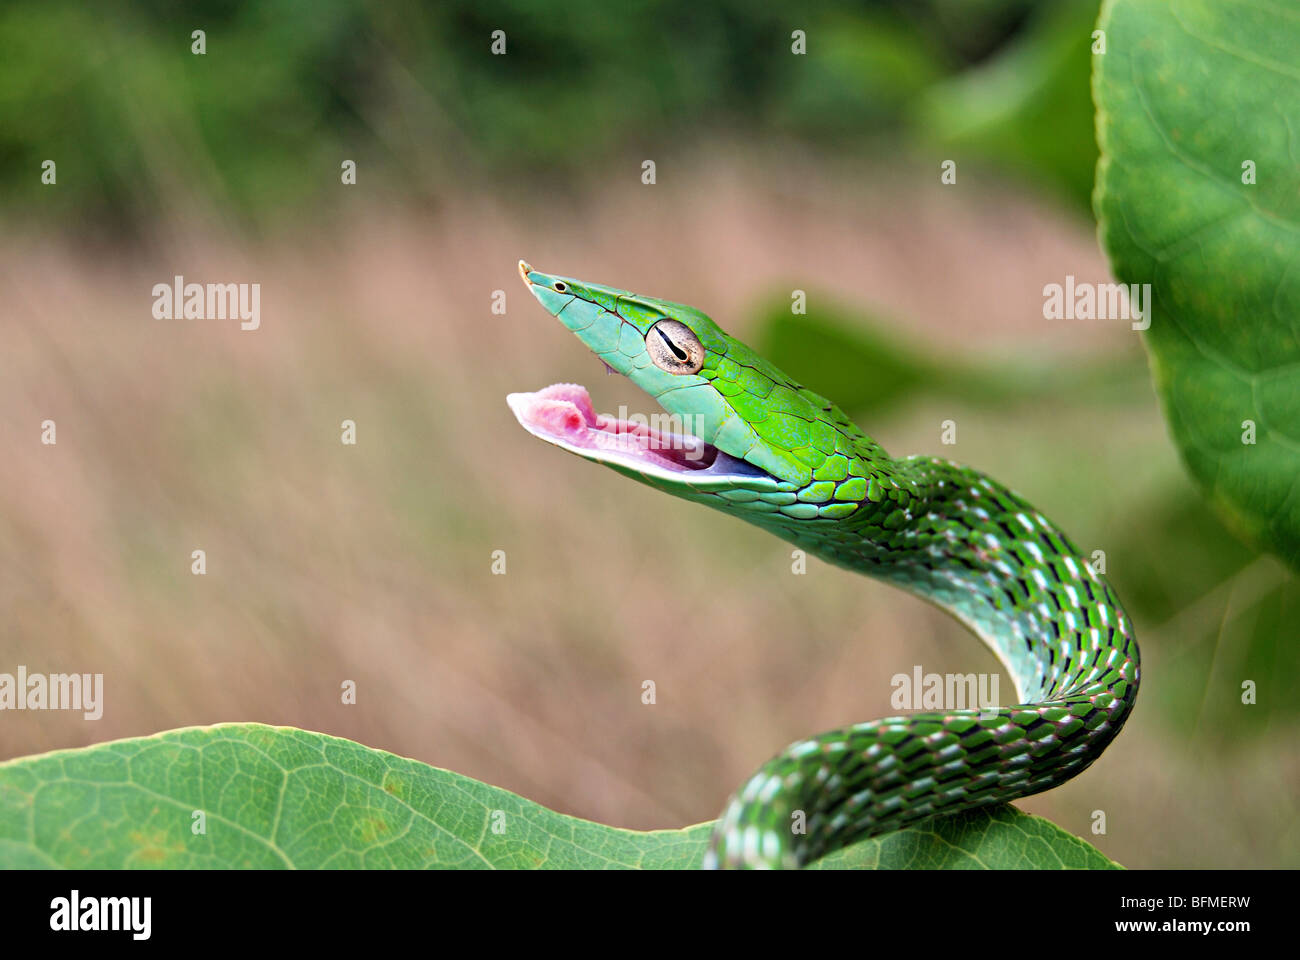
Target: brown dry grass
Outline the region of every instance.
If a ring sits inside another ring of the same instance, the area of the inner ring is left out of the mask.
[[[669,827],[710,818],[752,768],[791,739],[890,712],[888,677],[919,662],[928,670],[994,669],[993,661],[941,614],[892,590],[814,562],[804,578],[789,575],[789,548],[753,528],[651,492],[538,443],[515,426],[502,397],[568,378],[591,384],[602,407],[646,405],[628,384],[600,377],[597,364],[538,309],[517,282],[515,260],[697,304],[741,336],[756,295],[797,286],[872,305],[917,324],[906,333],[937,351],[1062,355],[1135,349],[1123,327],[1046,325],[1040,318],[1044,279],[1106,277],[1088,225],[1062,222],[1021,198],[929,187],[903,180],[821,182],[792,167],[758,168],[731,158],[700,165],[691,188],[637,183],[587,198],[469,199],[428,216],[359,217],[320,235],[293,231],[256,246],[179,229],[154,251],[83,250],[67,239],[6,242],[1,269],[7,296],[0,336],[0,632],[0,669],[104,672],[108,699],[102,722],[52,712],[0,716],[0,759],[192,724],[248,719],[320,730],[456,770],[573,814],[634,828]],[[1087,776],[1025,805],[1084,835],[1094,808],[1109,812],[1110,835],[1094,839],[1107,854],[1133,866],[1274,863],[1280,854],[1260,819],[1284,826],[1286,811],[1262,798],[1295,773],[1256,755],[1239,759],[1251,795],[1205,783],[1193,750],[1168,742],[1139,710],[1128,732]],[[917,407],[872,429],[894,451],[940,452],[935,422],[954,413],[968,419],[958,455],[1019,487],[1087,541],[1103,524],[1052,485],[1078,483],[1051,425],[1035,418],[980,422],[974,413]],[[262,330],[244,334],[234,322],[153,320],[149,288],[177,272],[191,279],[262,283]],[[1154,407],[1108,432],[1158,453],[1153,483],[1177,472]],[[1179,837],[1212,817],[1228,836],[1192,844]],[[339,444],[342,419],[357,420],[358,446]],[[39,423],[57,421],[58,446],[39,444]],[[208,575],[190,575],[190,551],[206,550]],[[340,705],[342,680],[358,682],[358,705]],[[506,550],[508,575],[490,575],[490,553]],[[495,288],[507,290],[507,316],[488,312]],[[655,680],[658,704],[641,704],[641,683]],[[1123,522],[1124,490],[1112,491],[1113,522]],[[1148,649],[1148,676],[1162,654]]]

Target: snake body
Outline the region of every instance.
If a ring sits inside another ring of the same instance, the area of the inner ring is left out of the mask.
[[[728,801],[712,835],[706,867],[799,867],[854,842],[942,815],[1023,797],[1057,786],[1091,765],[1118,733],[1134,704],[1139,684],[1139,653],[1130,622],[1112,588],[1062,531],[1016,493],[974,469],[928,456],[892,458],[831,402],[797,383],[693,307],[536,271],[521,260],[520,274],[536,298],[614,371],[626,375],[690,427],[674,433],[596,415],[584,388],[566,383],[507,399],[522,424],[537,436],[648,485],[747,520],[829,562],[893,584],[948,610],[995,653],[1016,685],[1018,705],[918,713],[881,719],[821,734],[792,744],[761,767]]]

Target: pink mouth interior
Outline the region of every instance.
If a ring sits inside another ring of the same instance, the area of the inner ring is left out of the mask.
[[[511,394],[509,402],[521,424],[537,434],[575,448],[612,454],[620,459],[644,462],[670,471],[683,472],[707,469],[717,457],[717,449],[690,434],[659,430],[646,423],[631,422],[595,412],[588,391],[582,385],[562,383],[550,386],[536,392]]]

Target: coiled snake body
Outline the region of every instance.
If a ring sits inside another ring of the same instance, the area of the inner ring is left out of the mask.
[[[539,301],[613,370],[628,377],[689,426],[679,433],[595,414],[585,388],[567,383],[507,398],[521,425],[540,438],[665,492],[739,516],[830,562],[894,584],[943,608],[971,629],[998,657],[1016,684],[1019,705],[915,714],[872,721],[797,741],[760,768],[730,799],[714,829],[706,867],[799,867],[853,842],[939,815],[1019,798],[1057,786],[1091,765],[1120,730],[1138,695],[1139,654],[1130,623],[1114,592],[1061,530],[1019,496],[976,470],[931,457],[892,458],[831,402],[795,382],[694,308],[537,271],[521,260],[520,275]]]

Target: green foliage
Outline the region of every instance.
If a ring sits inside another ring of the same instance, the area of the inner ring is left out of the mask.
[[[938,819],[847,848],[812,864],[813,869],[1120,869],[1089,844],[1043,819],[1026,814],[1007,804]]]
[[[1042,6],[1032,24],[994,57],[928,89],[917,113],[920,127],[954,157],[972,155],[1027,176],[1061,193],[1081,210],[1089,210],[1097,153],[1093,132],[1093,110],[1088,81],[1091,65],[1091,30],[1097,15],[1098,0],[1062,0]]]
[[[992,363],[988,358],[963,361],[925,349],[889,331],[897,328],[859,309],[838,305],[823,296],[810,296],[807,314],[791,314],[789,299],[778,295],[758,309],[759,331],[755,344],[758,351],[809,388],[836,401],[846,412],[867,419],[924,396],[952,398],[986,408],[1036,402],[1046,391],[1071,392],[1089,396],[1094,403],[1131,399],[1144,389],[1145,371],[1133,364],[1110,357],[1064,369],[1027,358]]]
[[[521,172],[549,188],[590,170],[665,155],[694,144],[735,137],[780,146],[792,140],[859,159],[873,142],[896,152],[927,88],[996,50],[1022,21],[1031,0],[931,0],[905,5],[815,0],[793,16],[777,7],[731,0],[706,4],[675,0],[616,5],[590,0],[543,7],[526,0],[456,0],[430,5],[411,0],[369,5],[358,0],[206,0],[187,4],[14,0],[0,15],[0,196],[10,210],[77,224],[142,225],[160,216],[207,214],[250,228],[277,214],[336,210],[341,161],[354,160],[367,197],[388,193],[410,204],[516,179]],[[1069,118],[1029,93],[1013,129],[989,128],[983,142],[1014,144],[1037,168],[1060,162],[1074,170],[1088,159],[1059,134]],[[1047,71],[1015,82],[1054,96],[1059,65],[1052,55],[1013,62],[1014,70]],[[40,164],[50,158],[58,163],[58,189],[40,185]],[[806,33],[807,54],[791,54],[793,30]],[[506,56],[489,52],[495,30],[506,33]],[[193,30],[206,32],[206,54],[191,53]]]
[[[0,168],[6,188],[20,207],[77,219],[130,222],[165,212],[184,213],[198,204],[237,210],[302,203],[315,192],[312,171],[337,184],[341,152],[356,124],[351,57],[361,16],[346,3],[278,4],[282,17],[269,8],[212,3],[181,8],[116,4],[109,7],[40,2],[8,4],[0,14],[0,91]],[[39,181],[40,164],[48,158],[58,163],[58,189],[44,188]],[[191,54],[191,31],[201,27],[207,32],[207,55]]]
[[[759,310],[760,326],[754,347],[781,369],[852,414],[882,411],[942,380],[935,375],[947,359],[928,357],[923,351],[885,333],[883,324],[850,308],[828,305],[824,298],[812,296],[808,314],[792,314],[787,298],[776,298]]]
[[[558,814],[505,791],[453,773],[325,735],[252,723],[185,729],[0,763],[0,869],[78,866],[85,868],[603,868],[686,869],[702,863],[711,825],[646,832],[617,829]],[[858,845],[818,864],[825,868],[1108,868],[1116,866],[1087,844],[1046,822],[1006,806],[943,819]],[[203,811],[205,831],[194,833],[196,811]]]
[[[1153,286],[1153,314],[1145,339],[1166,419],[1191,473],[1238,534],[1300,569],[1300,276],[1295,269],[1300,212],[1294,135],[1300,127],[1300,78],[1294,65],[1300,45],[1300,18],[1266,6],[1222,0],[1116,0],[1105,5],[1100,26],[1107,31],[1107,53],[1098,59],[1094,81],[1101,152],[1096,199],[1102,241],[1120,281]],[[1254,163],[1258,183],[1243,183],[1245,163]],[[1255,443],[1242,442],[1250,428],[1254,425]]]
[[[789,61],[783,82],[787,87],[774,99],[768,121],[772,129],[791,131],[814,138],[847,140],[858,144],[896,126],[911,110],[913,101],[941,76],[938,51],[912,25],[880,15],[838,13],[808,26],[810,55]]]
[[[1300,701],[1292,695],[1290,678],[1300,672],[1300,646],[1294,642],[1294,624],[1300,621],[1300,578],[1288,575],[1284,565],[1270,557],[1257,557],[1222,525],[1209,505],[1184,481],[1133,502],[1127,511],[1142,522],[1121,525],[1108,553],[1111,571],[1127,607],[1142,626],[1138,635],[1145,651],[1158,651],[1160,681],[1143,687],[1143,706],[1178,738],[1194,738],[1211,750],[1240,751],[1245,738],[1300,721]],[[1254,705],[1243,709],[1242,680],[1252,680],[1258,688]]]

